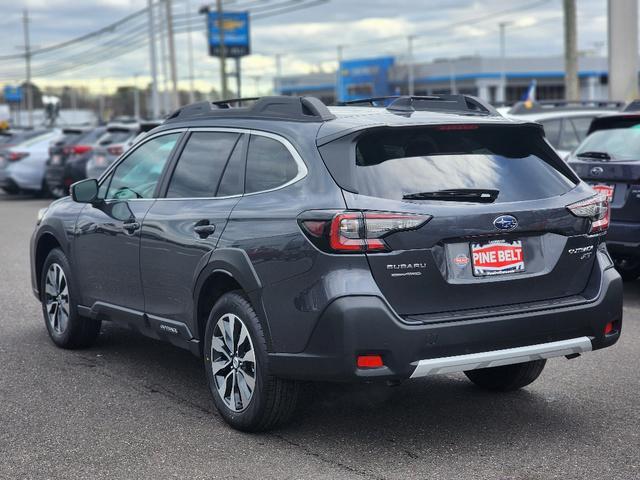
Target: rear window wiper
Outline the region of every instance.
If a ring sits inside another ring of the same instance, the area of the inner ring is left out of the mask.
[[[487,189],[463,189],[450,189],[427,192],[412,193],[403,195],[403,199],[408,200],[427,200],[450,201],[464,202],[487,203],[493,203],[497,198],[499,194],[499,190]]]
[[[577,157],[591,158],[593,159],[602,160],[607,161],[605,160],[610,160],[612,159],[611,155],[605,152],[591,151],[584,151],[586,152],[581,152],[576,154]]]

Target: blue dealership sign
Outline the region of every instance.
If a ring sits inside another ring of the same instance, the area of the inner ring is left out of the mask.
[[[387,96],[392,94],[391,87],[388,77],[389,71],[394,63],[394,57],[379,57],[377,58],[345,60],[340,63],[337,74],[338,92],[338,101],[348,101],[371,97]]]
[[[23,96],[21,87],[11,86],[8,85],[4,87],[3,95],[5,102],[10,103],[18,103],[22,101]]]
[[[222,17],[222,22],[219,21],[219,17],[217,11],[210,11],[208,15],[209,49],[210,56],[220,56],[221,51],[220,38],[220,24],[221,22],[224,34],[224,51],[226,57],[241,57],[250,54],[249,17],[248,12],[223,12]]]

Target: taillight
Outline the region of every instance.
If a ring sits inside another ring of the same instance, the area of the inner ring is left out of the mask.
[[[78,154],[82,154],[88,152],[92,150],[92,146],[90,145],[77,145],[73,147],[73,153]]]
[[[610,205],[608,199],[605,195],[600,194],[593,197],[568,205],[567,208],[572,214],[578,217],[590,219],[591,223],[589,234],[596,233],[605,232],[608,228],[610,221]]]
[[[113,147],[108,147],[107,150],[111,155],[118,156],[122,154],[123,152],[123,147],[121,146],[111,146]]]
[[[11,151],[13,152],[9,152],[8,156],[6,157],[8,161],[18,161],[28,156],[30,154],[26,152],[15,152]]]
[[[357,253],[390,251],[389,245],[383,240],[386,236],[401,231],[417,229],[433,218],[427,215],[379,212],[365,212],[355,211],[339,212],[311,211],[304,214],[299,218],[299,223],[309,239],[321,250],[338,253]]]

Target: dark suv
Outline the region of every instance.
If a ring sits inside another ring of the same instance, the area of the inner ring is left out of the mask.
[[[607,234],[607,244],[619,272],[624,280],[636,280],[640,275],[640,111],[627,111],[596,118],[591,124],[588,136],[569,157],[568,162],[578,175],[596,190],[609,197],[611,205],[611,225]],[[638,103],[634,102],[628,108],[638,107]]]
[[[202,356],[214,402],[226,421],[236,428],[251,431],[268,429],[288,419],[295,407],[301,380],[362,381],[396,381],[439,373],[464,372],[477,386],[500,391],[515,390],[536,380],[549,357],[571,357],[615,344],[621,334],[622,284],[603,243],[609,213],[607,200],[579,179],[544,140],[541,125],[506,120],[481,101],[468,96],[399,97],[329,108],[312,97],[265,97],[248,106],[205,102],[183,107],[137,143],[96,180],[85,180],[72,185],[72,197],[58,200],[41,213],[32,240],[32,278],[50,336],[57,345],[68,349],[92,344],[103,320],[116,321]]]

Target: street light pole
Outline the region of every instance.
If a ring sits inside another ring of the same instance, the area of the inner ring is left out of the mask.
[[[274,84],[275,90],[274,94],[278,95],[281,95],[281,79],[282,71],[281,60],[282,54],[276,54],[275,57],[276,76]]]
[[[224,39],[224,30],[223,13],[222,0],[216,0],[217,15],[219,38],[220,52],[219,56],[220,62],[221,88],[221,93],[222,99],[227,99],[228,97],[227,77],[226,66],[226,55]]]
[[[511,22],[499,22],[500,32],[500,54],[501,62],[500,85],[500,89],[498,101],[506,102],[506,35],[506,28]]]
[[[179,96],[177,78],[177,70],[174,37],[172,15],[172,5],[171,0],[165,0],[166,14],[166,23],[169,52],[170,71],[172,86],[172,92],[170,106],[171,111],[179,107]]]
[[[152,83],[151,87],[152,105],[152,113],[154,119],[159,117],[158,79],[157,71],[156,56],[155,28],[154,17],[154,11],[153,0],[148,0],[147,4],[148,6],[148,14],[149,46],[151,75]]]
[[[408,45],[408,60],[407,64],[408,74],[408,94],[413,97],[414,94],[415,81],[414,76],[414,70],[413,47],[413,41],[416,35],[410,35],[407,37]]]
[[[141,117],[140,112],[140,101],[138,85],[138,80],[139,74],[134,74],[134,92],[133,90],[134,96],[134,116],[138,121]]]
[[[579,99],[578,64],[576,14],[576,5],[575,0],[564,0],[563,5],[564,9],[565,45],[565,87],[566,99],[575,101]]]
[[[192,30],[191,17],[191,4],[190,0],[187,0],[186,4],[187,14],[187,31],[188,29],[187,37],[189,77],[190,82],[189,85],[189,102],[194,104],[195,100],[194,71],[193,46]]]
[[[342,78],[341,65],[343,61],[343,57],[344,45],[337,45],[336,49],[337,59],[337,65],[335,83],[335,91],[334,95],[336,101],[340,101],[344,100],[340,97]]]
[[[26,105],[28,113],[28,126],[33,128],[33,95],[31,81],[31,51],[30,46],[29,23],[29,16],[28,11],[26,8],[23,13],[23,22],[25,57],[26,79]]]

